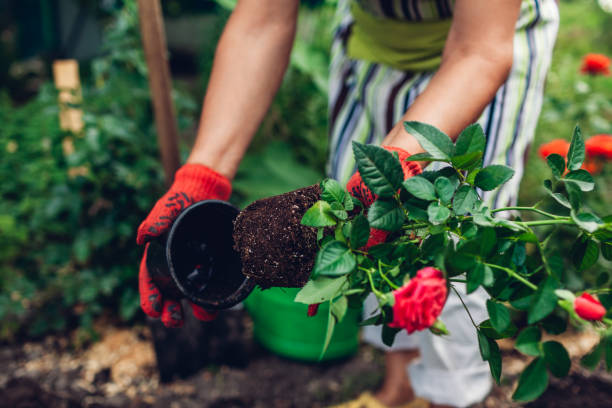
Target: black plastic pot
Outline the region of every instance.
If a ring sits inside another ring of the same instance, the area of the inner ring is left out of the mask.
[[[206,309],[215,310],[226,309],[244,300],[251,292],[255,286],[254,282],[242,274],[242,267],[239,255],[233,248],[233,221],[239,212],[237,208],[227,202],[218,200],[205,200],[197,203],[189,207],[178,216],[167,235],[151,243],[147,252],[147,267],[152,279],[165,296],[176,299],[185,298]]]

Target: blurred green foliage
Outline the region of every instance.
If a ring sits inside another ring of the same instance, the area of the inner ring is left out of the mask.
[[[83,93],[84,129],[78,135],[63,131],[59,127],[58,94],[51,83],[44,84],[36,98],[16,108],[6,93],[0,99],[0,147],[2,154],[0,165],[0,309],[0,339],[10,339],[20,335],[33,336],[78,327],[82,338],[92,338],[94,319],[103,313],[119,316],[123,320],[134,319],[139,309],[136,276],[142,250],[134,244],[136,228],[165,189],[159,160],[144,58],[140,42],[136,1],[130,0],[117,10],[106,32],[102,55],[84,67]],[[304,59],[292,65],[272,108],[243,163],[235,183],[234,201],[244,206],[255,199],[315,183],[322,178],[326,147],[326,97],[321,86],[326,82],[321,76],[326,65],[325,38],[314,41],[301,48],[305,58],[317,54],[317,80]],[[192,96],[175,89],[174,98],[179,126],[183,134],[193,133],[199,114],[199,105]],[[217,8],[219,19],[216,29],[218,36],[229,14]],[[210,62],[214,53],[214,42],[201,54]],[[305,11],[306,19],[316,20],[315,4]],[[207,79],[212,64],[202,63],[202,78]],[[184,157],[189,147],[188,142],[180,145]],[[317,29],[323,29],[323,23],[315,23]]]
[[[571,131],[577,123],[580,126],[586,139],[595,134],[605,133],[612,134],[612,76],[602,76],[590,77],[579,72],[583,56],[589,53],[600,53],[612,58],[612,14],[603,11],[598,5],[598,1],[562,0],[560,4],[560,28],[547,81],[543,106],[535,137],[521,186],[520,201],[526,203],[534,202],[544,194],[541,185],[541,176],[546,170],[546,163],[538,156],[537,151],[540,145],[554,139],[562,138],[570,141]]]
[[[534,203],[545,195],[541,182],[541,174],[546,174],[547,168],[546,161],[539,156],[538,149],[541,145],[554,139],[571,140],[571,129],[578,124],[581,128],[586,139],[595,134],[612,134],[612,76],[589,76],[580,72],[583,57],[589,53],[600,53],[612,58],[612,14],[603,11],[597,1],[561,0],[560,5],[561,23],[545,91],[544,101],[534,141],[521,185],[519,202],[524,203]],[[584,203],[584,207],[605,216],[612,214],[610,203],[612,199],[612,163],[608,162],[601,173],[595,175],[595,192],[588,195]],[[581,277],[577,276],[571,267],[564,269],[569,287],[574,290],[583,290],[585,281],[593,284],[602,271],[610,270],[612,264],[601,258],[598,263],[582,273]],[[575,237],[566,229],[561,229],[551,237],[548,246],[562,260],[562,254],[573,253],[577,244]],[[556,203],[547,200],[543,206],[553,211],[558,209]]]
[[[136,2],[127,2],[107,31],[103,56],[92,62],[93,78],[83,86],[84,130],[76,136],[59,129],[57,93],[51,84],[45,85],[34,100],[15,109],[6,96],[0,102],[0,145],[3,157],[0,163],[0,237],[2,249],[0,253],[0,338],[9,338],[21,328],[26,328],[28,335],[39,335],[49,330],[58,330],[77,325],[87,331],[91,328],[93,318],[104,311],[112,311],[124,319],[131,319],[139,308],[136,273],[141,251],[135,244],[135,230],[164,187],[159,163],[144,60],[138,32]],[[197,114],[195,103],[177,92],[175,100],[180,124],[190,125]]]

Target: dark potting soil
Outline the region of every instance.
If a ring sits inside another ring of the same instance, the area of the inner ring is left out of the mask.
[[[234,223],[234,236],[235,248],[240,255],[243,267],[243,274],[253,278],[261,288],[275,287],[301,287],[305,285],[313,267],[317,249],[316,228],[301,225],[302,216],[319,199],[321,192],[317,184],[280,195],[256,201],[244,209],[237,217]]]

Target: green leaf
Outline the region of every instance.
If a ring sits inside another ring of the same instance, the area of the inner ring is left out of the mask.
[[[514,324],[510,324],[508,328],[504,332],[498,333],[493,327],[489,319],[488,319],[479,324],[479,327],[486,336],[491,339],[499,339],[512,337],[516,334],[517,330],[516,326]]]
[[[610,338],[607,338],[605,342],[605,358],[606,368],[608,372],[612,370],[612,342]]]
[[[567,162],[567,168],[570,170],[577,170],[581,167],[583,162],[585,158],[585,145],[582,136],[580,128],[576,125],[574,132],[568,153]]]
[[[574,211],[578,211],[581,206],[583,198],[583,194],[580,188],[576,184],[572,183],[566,183],[565,186],[568,193],[570,205]]]
[[[435,225],[444,223],[450,215],[450,211],[448,208],[441,205],[437,202],[432,202],[428,207],[427,211],[429,220],[431,223]]]
[[[416,206],[409,203],[405,203],[404,205],[404,209],[406,210],[408,214],[407,216],[409,220],[418,221],[428,221],[428,215],[426,210]]]
[[[348,219],[348,214],[341,203],[337,202],[332,202],[330,205],[333,215],[340,220],[344,221]]]
[[[348,300],[346,296],[341,296],[336,300],[332,302],[331,307],[331,312],[336,319],[337,322],[341,322],[346,314],[348,306]]]
[[[454,151],[454,146],[452,140],[444,133],[433,126],[419,122],[412,121],[410,122],[404,122],[404,127],[406,131],[416,138],[425,151],[427,151],[432,157],[449,161]]]
[[[553,174],[555,176],[559,178],[562,176],[565,171],[565,159],[561,155],[554,153],[551,154],[546,157],[547,163]]]
[[[484,275],[482,284],[486,287],[492,287],[495,283],[495,279],[494,274],[492,270],[488,265],[484,265]]]
[[[526,311],[530,308],[532,303],[535,298],[535,294],[531,294],[531,295],[526,296],[512,300],[511,300],[510,304],[515,308],[522,311]]]
[[[331,278],[321,276],[308,281],[304,287],[298,292],[294,300],[296,302],[311,305],[309,304],[321,303],[331,299],[348,287],[350,285],[345,277]]]
[[[479,346],[480,353],[482,358],[484,361],[488,361],[491,356],[491,352],[490,345],[488,339],[481,330],[477,330],[477,334]]]
[[[396,193],[400,186],[404,178],[401,165],[395,156],[389,151],[380,147],[372,145],[364,145],[353,141],[353,150],[359,172],[364,182],[370,189],[375,194],[381,197],[389,197]]]
[[[91,250],[90,245],[90,241],[84,237],[77,237],[73,243],[73,252],[76,260],[82,263],[86,262],[90,256]]]
[[[553,190],[552,184],[551,180],[545,180],[544,183],[545,188],[548,194],[560,204],[567,208],[571,208],[571,204],[570,203],[566,197],[560,193],[555,193]]]
[[[572,218],[580,228],[591,233],[595,232],[603,223],[601,219],[593,214],[589,213],[579,213],[577,214],[572,210],[571,215]]]
[[[478,237],[480,249],[479,250],[479,254],[485,259],[491,252],[497,243],[497,238],[496,233],[494,228],[484,227],[479,230],[479,235]]]
[[[560,378],[568,375],[570,369],[571,363],[569,355],[567,351],[562,344],[556,341],[548,341],[543,344],[544,359],[549,369],[553,375]]]
[[[563,318],[554,314],[552,314],[542,321],[542,326],[546,332],[550,334],[557,335],[563,333],[567,328],[567,318]]]
[[[322,247],[318,253],[316,258],[315,265],[312,272],[314,276],[339,276],[347,274],[353,271],[356,266],[356,261],[354,256],[349,249],[344,243],[337,241],[331,241]]]
[[[396,231],[401,227],[405,218],[403,210],[395,200],[387,200],[377,199],[371,206],[368,211],[367,219],[368,219],[370,227],[387,231]]]
[[[605,240],[607,241],[603,241],[600,243],[601,247],[601,252],[604,258],[610,261],[612,261],[612,240]]]
[[[603,355],[604,349],[604,341],[602,340],[586,355],[581,359],[581,364],[590,370],[594,370],[600,362]]]
[[[538,398],[546,389],[548,385],[548,375],[545,361],[541,358],[535,358],[527,367],[520,376],[517,388],[512,397],[516,401],[528,402]]]
[[[468,184],[473,185],[475,181],[475,179],[478,174],[482,169],[480,167],[469,172],[465,180]]]
[[[493,190],[511,179],[514,174],[514,170],[507,166],[503,165],[491,165],[481,169],[479,173],[476,175],[474,183],[478,187],[485,191],[489,191]]]
[[[482,154],[484,152],[486,141],[486,137],[482,128],[478,123],[474,123],[465,128],[457,137],[455,151],[455,157],[473,153],[478,153]]]
[[[474,291],[483,283],[484,279],[484,266],[482,263],[478,263],[474,268],[467,271],[467,277],[466,290],[468,294],[472,293]]]
[[[525,355],[534,356],[540,356],[541,354],[540,346],[541,334],[540,330],[536,326],[528,327],[521,331],[516,340],[515,344],[515,348]]]
[[[328,315],[328,321],[325,338],[322,350],[318,360],[322,359],[329,346],[334,330],[336,322],[336,319],[333,314],[331,304],[330,305]]]
[[[382,324],[383,320],[383,316],[382,313],[380,313],[367,319],[363,320],[359,322],[359,326],[374,325],[378,325]]]
[[[566,289],[558,289],[554,291],[558,298],[562,299],[567,300],[573,303],[575,299],[575,297],[574,293]]]
[[[365,216],[360,214],[351,221],[350,238],[349,236],[350,242],[352,247],[356,249],[363,247],[367,242],[369,238],[370,230],[369,222]]]
[[[509,326],[511,322],[510,314],[508,309],[500,303],[488,299],[486,303],[487,310],[489,314],[491,323],[493,327],[497,332],[501,333],[505,331]]]
[[[464,155],[456,156],[453,157],[451,162],[453,166],[458,169],[465,170],[470,170],[474,168],[482,162],[482,152],[472,152]]]
[[[500,384],[500,381],[502,369],[502,360],[501,355],[498,344],[495,340],[488,338],[489,343],[490,355],[488,360],[490,369],[492,376],[498,385]]]
[[[588,171],[582,169],[578,169],[571,172],[565,175],[563,179],[566,183],[571,183],[576,185],[581,191],[585,192],[592,191],[595,186],[594,179]]]
[[[404,188],[410,193],[416,197],[423,200],[430,201],[435,200],[436,198],[434,185],[422,176],[414,176],[407,179],[403,182]]]
[[[448,178],[444,177],[439,177],[435,180],[434,185],[436,192],[442,203],[446,205],[450,204],[452,198],[456,187]]]
[[[402,329],[392,328],[387,325],[383,325],[382,332],[382,338],[383,344],[384,344],[390,348],[393,344],[396,334]]]
[[[336,202],[344,206],[347,193],[345,189],[341,185],[339,182],[333,179],[326,179],[321,182],[321,194],[320,198],[325,201],[331,204],[331,203]]]
[[[512,256],[511,259],[513,263],[517,266],[523,266],[527,258],[526,248],[524,243],[521,242],[514,245]]]
[[[586,237],[582,237],[577,240],[572,247],[570,254],[573,262],[577,269],[581,271],[587,269],[595,264],[599,256],[599,249],[595,241]]]
[[[333,214],[332,208],[328,202],[319,200],[312,207],[308,209],[302,218],[301,222],[303,226],[304,225],[314,227],[319,227],[332,226],[336,224],[336,219]]]
[[[464,215],[472,211],[474,206],[478,200],[478,196],[475,190],[471,186],[467,185],[462,185],[457,191],[454,197],[453,202],[453,209],[457,215]]]
[[[442,159],[435,158],[428,153],[418,153],[407,158],[406,161],[423,161],[427,162],[438,161],[444,161],[446,162],[448,160],[440,160]]]
[[[535,299],[528,311],[528,324],[532,324],[548,316],[555,308],[557,304],[557,297],[555,294],[555,290],[558,286],[557,282],[554,278],[549,276],[545,281],[541,283],[535,295]]]

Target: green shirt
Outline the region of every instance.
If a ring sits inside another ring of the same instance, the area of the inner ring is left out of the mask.
[[[423,71],[434,70],[440,65],[443,48],[452,22],[451,18],[428,21],[404,21],[374,15],[362,9],[354,0],[351,5],[351,11],[354,21],[348,42],[347,51],[349,57],[387,65],[396,69],[408,71]]]

